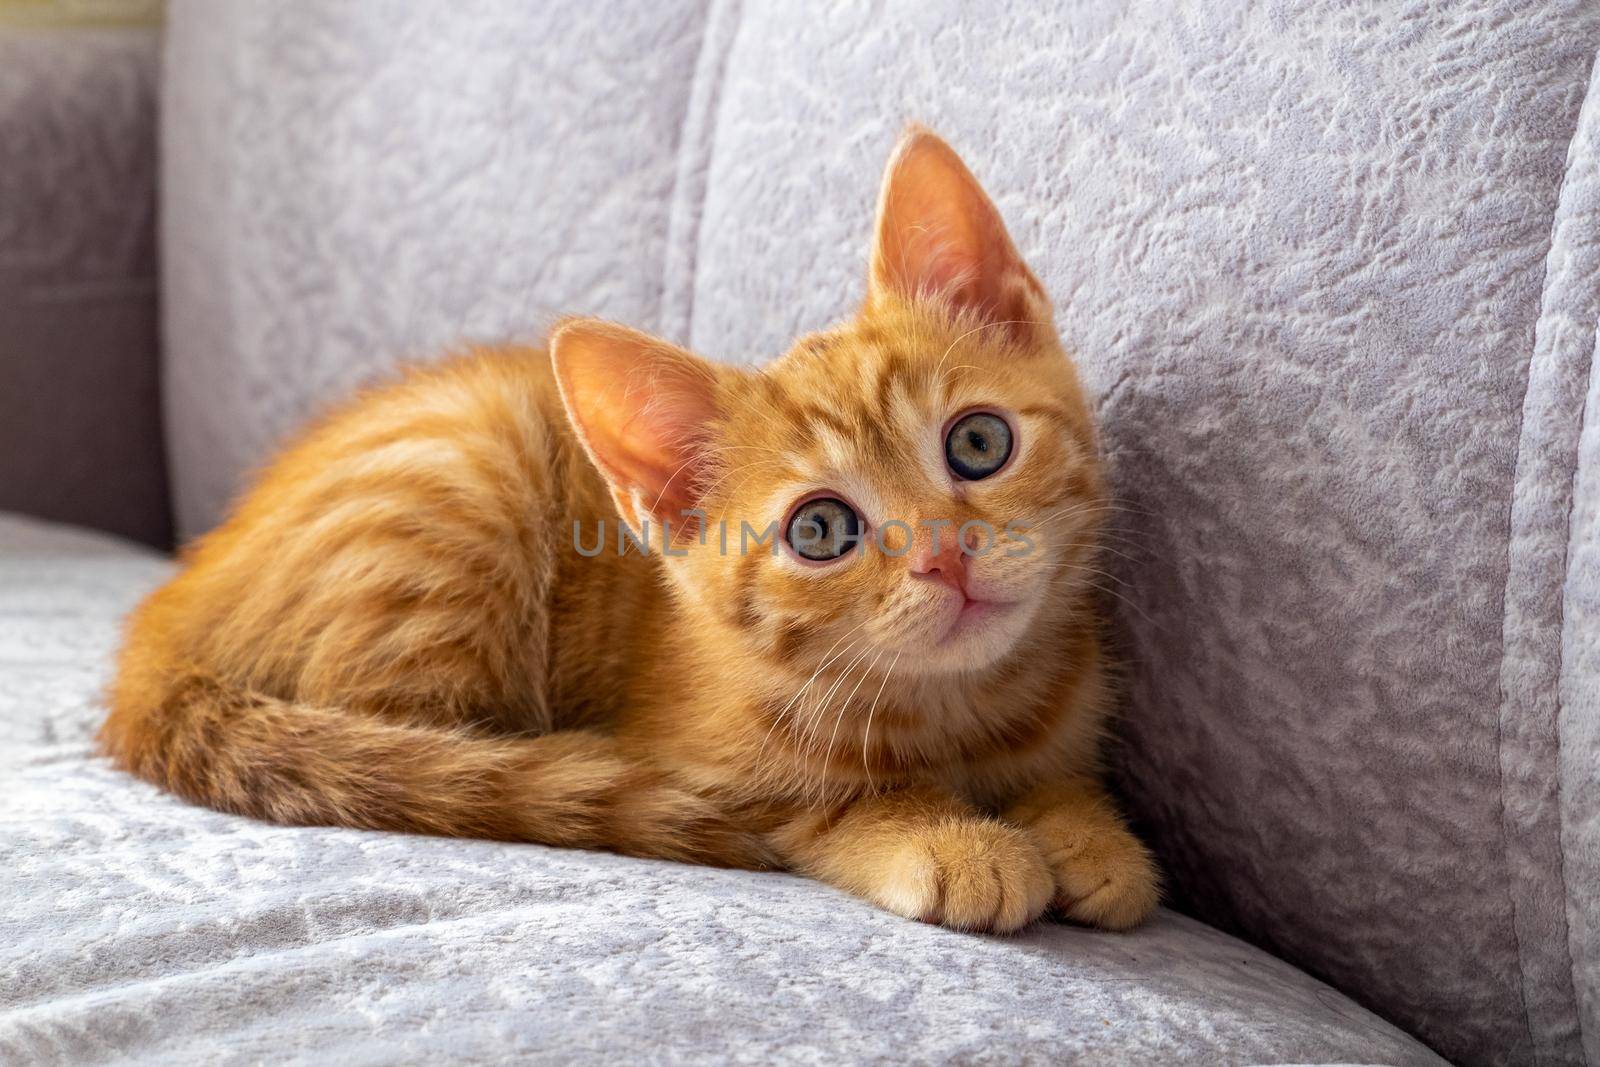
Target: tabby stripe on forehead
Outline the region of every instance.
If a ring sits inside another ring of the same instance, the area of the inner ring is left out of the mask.
[[[849,440],[854,429],[850,424],[833,413],[817,406],[808,404],[802,407],[803,418],[807,421],[821,423],[828,426],[844,439]]]
[[[877,374],[874,391],[874,398],[880,418],[886,424],[890,417],[890,401],[895,388],[905,371],[903,357],[897,352],[891,351],[886,353]]]
[[[867,451],[882,457],[890,456],[900,445],[888,432],[888,420],[886,415],[879,418],[868,418],[863,420],[860,428],[866,439],[864,443]]]
[[[802,404],[778,383],[762,380],[760,384],[766,401],[775,409],[773,413],[776,422],[788,425],[798,425],[802,420]]]

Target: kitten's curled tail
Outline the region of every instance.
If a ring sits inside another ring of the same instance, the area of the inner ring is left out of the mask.
[[[487,737],[465,731],[392,723],[348,711],[294,703],[232,688],[198,674],[167,683],[158,702],[135,702],[113,693],[112,710],[98,738],[115,765],[197,804],[289,825],[326,825],[591,848],[728,866],[766,866],[769,858],[759,839],[730,823],[710,801],[623,757],[610,737],[589,731],[559,731],[539,737]]]

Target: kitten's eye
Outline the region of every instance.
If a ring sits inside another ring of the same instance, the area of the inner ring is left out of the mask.
[[[944,443],[947,464],[952,472],[964,480],[980,480],[997,472],[1006,462],[1012,450],[1012,432],[1006,421],[995,414],[977,412],[961,417],[951,428]]]
[[[849,505],[835,498],[819,498],[806,502],[793,513],[786,534],[786,539],[798,554],[808,560],[823,562],[835,560],[847,553],[859,537],[860,525],[858,516]]]

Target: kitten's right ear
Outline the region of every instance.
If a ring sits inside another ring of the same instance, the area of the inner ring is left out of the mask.
[[[681,531],[695,526],[681,512],[695,507],[709,471],[708,437],[719,414],[716,402],[717,370],[710,364],[677,347],[634,330],[596,320],[575,320],[562,324],[550,338],[551,357],[567,414],[589,455],[607,481],[623,518],[638,530],[645,519],[665,520]]]

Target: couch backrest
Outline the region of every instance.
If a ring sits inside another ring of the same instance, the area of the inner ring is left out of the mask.
[[[1536,21],[1507,0],[1428,8],[1368,2],[1266,7],[1230,2],[841,6],[729,2],[521,7],[480,2],[403,10],[188,0],[173,5],[164,184],[169,428],[181,525],[191,534],[213,522],[243,471],[308,412],[393,362],[468,336],[535,333],[557,312],[606,313],[735,361],[768,359],[795,333],[843,316],[858,298],[875,181],[904,121],[925,120],[965,153],[1058,302],[1060,325],[1095,395],[1122,513],[1109,589],[1123,608],[1133,669],[1122,772],[1129,801],[1163,854],[1180,905],[1285,955],[1467,1063],[1600,1060],[1600,780],[1593,755],[1600,737],[1600,427],[1582,423],[1600,312],[1600,90],[1589,91],[1600,9],[1576,2],[1545,5]]]
[[[158,545],[170,545],[171,527],[159,405],[156,262],[156,98],[159,33],[153,26],[73,28],[11,23],[0,10],[0,508],[98,527]]]
[[[540,338],[558,314],[599,313],[651,329],[659,323],[663,264],[680,241],[669,241],[683,109],[694,79],[705,19],[695,4],[520,4],[487,2],[435,5],[202,3],[169,8],[162,187],[168,424],[179,532],[186,537],[213,525],[246,471],[310,413],[406,359],[428,358],[465,339]]]

